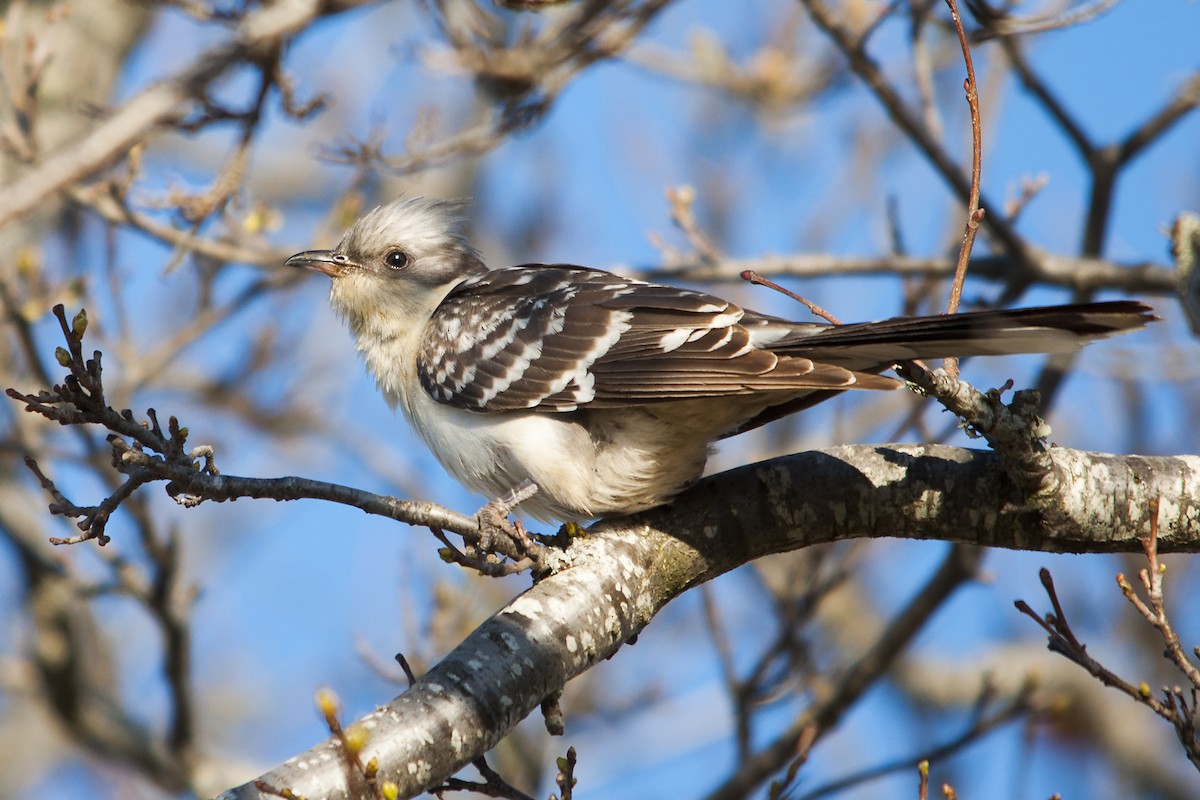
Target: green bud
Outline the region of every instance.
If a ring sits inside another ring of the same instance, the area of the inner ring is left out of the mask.
[[[55,353],[56,359],[61,366],[66,367],[71,367],[71,355],[66,349],[60,346],[56,348]]]
[[[72,333],[76,341],[81,341],[88,326],[88,318],[86,313],[86,309],[81,308],[79,312],[74,317],[72,321]]]

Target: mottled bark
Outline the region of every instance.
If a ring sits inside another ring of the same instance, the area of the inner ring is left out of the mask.
[[[1025,506],[993,453],[941,446],[883,445],[807,452],[738,469],[707,479],[670,506],[637,516],[599,522],[562,554],[556,570],[483,624],[450,655],[401,696],[357,723],[370,733],[361,760],[378,759],[378,779],[396,782],[402,797],[414,796],[445,779],[495,745],[512,727],[575,676],[612,655],[672,599],[692,587],[758,557],[823,542],[868,537],[929,539],[1050,552],[1139,552],[1149,531],[1148,502],[1158,497],[1161,550],[1200,551],[1200,457],[1119,456],[1060,449],[1049,451],[1062,482],[1053,512]],[[261,777],[266,786],[308,797],[350,797],[360,777],[346,767],[338,744],[331,739]],[[251,783],[222,795],[227,800],[266,796]]]

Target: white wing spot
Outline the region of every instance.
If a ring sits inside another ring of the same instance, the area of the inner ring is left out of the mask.
[[[721,328],[730,326],[736,324],[742,317],[744,313],[740,308],[735,310],[720,314],[712,319],[710,326],[712,328]],[[723,309],[717,308],[707,309],[708,310],[718,311]],[[725,308],[729,308],[726,304]]]
[[[663,335],[659,342],[660,348],[665,352],[672,352],[680,347],[689,340],[694,331],[686,328],[679,328],[668,332]],[[694,332],[702,336],[706,331],[702,329]]]
[[[546,394],[550,395],[557,394],[573,383],[579,386],[594,387],[594,380],[588,371],[590,366],[600,357],[609,351],[612,347],[629,328],[632,312],[621,311],[611,314],[607,329],[603,335],[596,337],[589,351],[576,358],[576,368],[565,371],[551,383]]]
[[[578,403],[585,403],[594,399],[595,395],[595,376],[590,372],[585,372],[582,380],[575,380],[576,386],[572,393],[572,398]]]
[[[519,354],[514,353],[516,361],[507,371],[505,375],[497,379],[495,384],[484,396],[480,404],[482,406],[506,390],[516,381],[522,377],[530,366],[542,353],[542,338],[523,346]]]

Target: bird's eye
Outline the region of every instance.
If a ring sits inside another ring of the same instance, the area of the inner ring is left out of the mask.
[[[384,262],[389,268],[398,270],[402,269],[408,265],[410,260],[408,254],[401,250],[395,249],[387,252],[384,258]]]

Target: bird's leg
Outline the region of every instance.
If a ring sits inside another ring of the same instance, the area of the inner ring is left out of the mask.
[[[509,522],[508,515],[522,503],[535,495],[538,491],[538,486],[531,479],[527,479],[505,494],[487,503],[476,514],[480,535],[479,548],[484,552],[495,552],[498,536],[513,542],[521,553],[527,553],[533,548],[534,544],[519,521]]]

